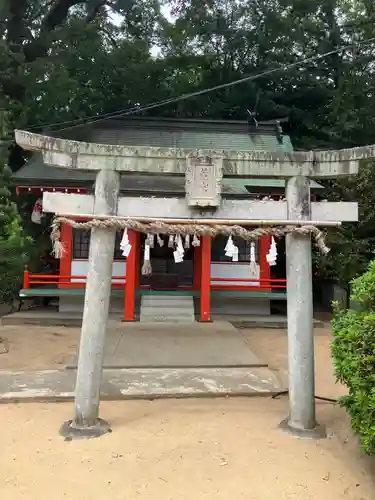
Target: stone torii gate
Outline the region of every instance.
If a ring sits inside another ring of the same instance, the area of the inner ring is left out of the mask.
[[[61,216],[102,218],[115,216],[138,219],[154,217],[168,220],[171,216],[183,219],[192,219],[200,223],[206,219],[233,222],[247,220],[253,225],[259,222],[277,225],[337,225],[342,221],[358,221],[357,203],[310,203],[309,179],[333,178],[357,174],[359,160],[375,157],[375,146],[335,151],[316,151],[285,153],[219,151],[109,145],[80,142],[50,137],[16,130],[16,141],[23,149],[42,152],[44,164],[65,168],[97,171],[94,195],[74,195],[44,192],[43,209]],[[112,264],[115,241],[115,230],[96,228],[92,231],[75,395],[75,419],[63,426],[62,432],[72,438],[99,436],[109,429],[108,424],[99,418],[100,387],[112,274]],[[310,437],[319,436],[325,433],[317,424],[315,416],[311,235],[292,232],[286,236],[287,262],[288,357],[289,371],[289,417],[280,425],[295,435]],[[120,174],[135,173],[185,175],[186,199],[119,197]],[[286,202],[236,200],[221,200],[221,180],[223,175],[229,177],[278,177],[286,180]]]

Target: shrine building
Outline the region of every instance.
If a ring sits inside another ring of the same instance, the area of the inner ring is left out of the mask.
[[[120,244],[125,234],[117,233],[113,262],[110,313],[122,316],[125,321],[161,321],[167,319],[171,321],[210,321],[221,316],[271,315],[272,305],[286,300],[285,256],[285,241],[275,241],[269,236],[263,236],[253,244],[235,237],[231,242],[233,252],[229,250],[228,238],[221,235],[211,240],[207,235],[194,243],[190,237],[182,241],[161,235],[148,242],[145,235],[128,230],[131,247],[129,255],[125,256]],[[67,139],[115,145],[161,147],[245,152],[250,151],[287,152],[293,150],[289,136],[282,133],[279,123],[249,123],[245,121],[222,121],[158,118],[118,118],[74,128],[59,135]],[[22,296],[33,297],[55,297],[59,299],[59,311],[65,313],[78,313],[83,311],[85,284],[88,268],[90,232],[62,225],[61,238],[65,252],[53,271],[38,273],[25,272]],[[41,154],[33,153],[27,162],[13,177],[20,199],[34,197],[34,210],[41,206],[43,192],[58,192],[80,194],[93,193],[96,172],[44,166]],[[158,198],[185,198],[185,180],[182,176],[147,174],[126,174],[121,177],[120,194],[125,197]],[[223,177],[221,186],[222,200],[278,199],[284,199],[285,181],[279,179],[241,178]],[[141,271],[147,250],[152,271],[146,277]],[[311,180],[310,186],[313,199],[321,186]],[[185,247],[180,256],[176,258],[176,244]],[[36,223],[40,223],[40,217],[31,218]]]

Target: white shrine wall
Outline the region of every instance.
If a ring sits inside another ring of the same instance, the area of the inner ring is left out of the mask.
[[[266,298],[265,299],[249,297],[229,297],[223,296],[219,297],[213,296],[211,300],[211,311],[213,318],[230,315],[236,316],[255,315],[270,315],[270,300]],[[238,288],[242,286],[259,286],[258,282],[244,282],[240,280],[252,278],[259,279],[259,275],[257,276],[251,275],[250,270],[249,263],[229,262],[211,262],[211,284],[217,286]],[[78,296],[74,297],[61,297],[59,307],[60,312],[69,313],[82,313],[84,302],[84,296]],[[78,259],[72,259],[71,268],[72,283],[84,283],[86,280],[80,277],[87,276],[88,268],[88,260]],[[112,297],[110,305],[110,314],[122,315],[124,307],[124,298]],[[113,261],[112,277],[126,276],[126,261]],[[233,278],[237,281],[229,282],[221,282],[216,280],[219,278]],[[126,280],[121,279],[112,281],[117,284],[124,284]],[[74,278],[74,276],[79,276],[79,278]]]
[[[238,316],[257,315],[266,316],[271,314],[270,307],[270,300],[267,298],[241,297],[233,297],[228,294],[228,296],[217,296],[213,295],[211,299],[211,315],[214,319],[223,316]],[[233,287],[233,289],[240,289],[244,286],[259,286],[259,282],[240,281],[243,279],[259,279],[259,273],[256,275],[251,274],[249,262],[211,262],[211,284],[218,288],[221,287]],[[231,278],[236,281],[218,281],[218,278]]]
[[[229,262],[211,262],[211,284],[217,286],[231,286],[235,287],[242,286],[259,286],[259,282],[244,282],[240,279],[248,279],[252,278],[259,279],[259,273],[256,275],[251,275],[249,263]],[[72,283],[84,283],[86,280],[80,277],[87,276],[88,270],[88,260],[72,260],[71,269]],[[126,261],[113,261],[112,276],[115,277],[126,276]],[[236,281],[226,282],[218,281],[219,278],[229,278],[236,279]],[[112,282],[118,284],[125,284],[125,279],[117,279]],[[78,276],[81,278],[74,278],[74,276]]]
[[[88,270],[88,260],[74,260],[73,258],[71,265],[71,277],[72,275],[71,283],[83,283],[87,280],[79,278],[74,278],[74,276],[87,276]],[[126,261],[114,261],[112,268],[112,277],[126,277]],[[113,279],[113,283],[118,284],[124,284],[126,279]]]
[[[256,275],[250,273],[250,267],[249,262],[244,263],[234,262],[211,262],[211,285],[220,286],[231,286],[235,287],[242,286],[259,286],[259,282],[246,282],[240,280],[242,279],[259,279],[259,273]],[[227,278],[236,279],[236,281],[232,281],[228,282],[218,281],[219,278]]]

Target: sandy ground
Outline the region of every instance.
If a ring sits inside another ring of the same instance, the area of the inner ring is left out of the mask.
[[[137,499],[168,500],[205,500],[220,499],[273,500],[277,499],[300,500],[374,500],[375,488],[371,463],[360,455],[355,442],[346,436],[347,425],[344,411],[329,405],[318,405],[319,420],[329,425],[333,436],[320,442],[299,440],[283,433],[276,427],[287,411],[287,400],[243,399],[137,401],[102,404],[101,415],[113,424],[113,432],[97,440],[65,442],[58,436],[57,430],[62,421],[72,416],[72,404],[32,404],[0,406],[0,415],[3,430],[1,443],[0,470],[0,498],[6,500],[40,500],[44,498],[51,500],[133,500]]]
[[[371,500],[375,499],[374,460],[360,453],[357,441],[351,434],[345,411],[331,404],[317,403],[318,420],[327,426],[329,438],[318,442],[294,439],[278,429],[279,422],[287,415],[288,401],[286,397],[276,400],[263,398],[198,400],[131,401],[101,404],[101,417],[110,421],[114,432],[96,440],[65,443],[58,434],[60,424],[73,416],[73,404],[42,404],[0,405],[0,417],[2,424],[0,467],[0,500],[63,500],[129,500],[138,499],[169,500],[239,499],[254,500],[322,500]],[[10,326],[0,328],[0,335],[9,339],[10,353],[0,355],[1,369],[35,369],[60,367],[64,355],[75,350],[79,329],[54,327],[47,328]],[[286,331],[249,329],[241,331],[252,349],[262,358],[285,380],[287,364]],[[317,395],[335,397],[344,393],[344,389],[334,383],[329,350],[330,330],[328,326],[315,332]]]

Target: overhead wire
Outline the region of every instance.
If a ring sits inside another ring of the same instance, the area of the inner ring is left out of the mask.
[[[375,36],[368,39],[349,44],[322,54],[302,59],[299,61],[267,70],[262,72],[229,82],[221,84],[189,93],[182,94],[176,97],[154,102],[144,106],[134,106],[130,108],[121,110],[111,113],[107,113],[98,115],[94,115],[89,117],[42,125],[37,125],[27,128],[31,130],[36,128],[57,127],[68,124],[73,124],[66,127],[56,129],[56,131],[62,131],[72,129],[78,127],[119,117],[128,116],[134,114],[140,113],[196,97],[219,90],[227,88],[268,76],[280,71],[286,71],[303,65],[321,60],[346,50],[353,49],[358,47],[375,41]]]

